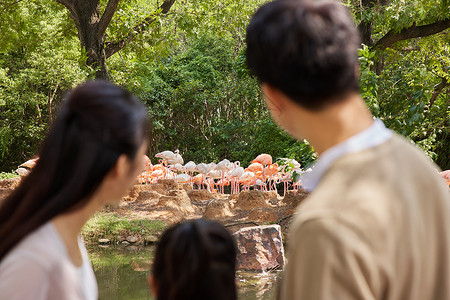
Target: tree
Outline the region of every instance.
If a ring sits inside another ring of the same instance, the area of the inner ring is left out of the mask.
[[[450,130],[450,105],[450,8],[448,0],[435,1],[427,0],[413,2],[406,5],[400,0],[346,1],[352,10],[361,33],[364,46],[360,52],[361,70],[361,87],[363,95],[374,115],[383,120],[388,127],[407,137],[419,146],[444,169],[450,168],[450,161],[448,153]]]
[[[100,0],[55,0],[62,4],[68,9],[77,29],[79,39],[82,47],[85,51],[87,56],[86,63],[95,70],[95,77],[99,79],[109,79],[106,61],[109,57],[122,49],[134,39],[136,35],[147,29],[157,18],[161,14],[167,14],[176,0],[164,0],[159,9],[144,19],[138,24],[129,29],[129,31],[123,38],[112,41],[106,40],[106,31],[114,15],[118,8],[120,0],[108,0],[105,8],[102,14],[100,12]]]

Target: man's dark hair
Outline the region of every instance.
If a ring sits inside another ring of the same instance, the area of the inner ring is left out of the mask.
[[[254,15],[247,29],[247,63],[250,69],[259,79],[263,83],[270,84],[305,108],[312,110],[318,110],[329,103],[340,100],[351,91],[358,91],[358,79],[354,72],[357,64],[357,49],[359,45],[359,34],[347,9],[342,5],[334,1],[278,0],[262,6]]]

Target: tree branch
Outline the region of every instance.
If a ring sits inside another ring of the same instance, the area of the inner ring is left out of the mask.
[[[74,8],[73,3],[72,1],[64,0],[57,0],[55,1],[63,5],[73,14],[75,13],[75,9]]]
[[[444,88],[445,87],[449,84],[446,78],[444,76],[439,84],[434,90],[430,99],[429,104],[427,109],[424,113],[424,118],[425,120],[427,116],[430,111],[432,106],[437,98]]]
[[[139,24],[132,28],[128,34],[122,39],[116,42],[105,42],[105,48],[106,58],[108,58],[115,53],[123,48],[132,41],[135,36],[142,32],[146,30],[148,26],[156,20],[156,16],[151,16],[146,18]],[[164,1],[159,8],[162,11],[158,14],[166,14],[170,9],[176,0],[164,0]]]
[[[374,48],[378,48],[382,50],[392,46],[396,42],[413,38],[423,37],[435,34],[444,30],[450,27],[450,18],[446,18],[446,19],[434,22],[434,23],[426,25],[418,26],[414,24],[411,26],[403,29],[397,33],[393,30],[391,30],[379,40],[375,43]]]
[[[111,21],[112,18],[116,11],[118,6],[119,0],[109,0],[106,7],[104,12],[99,22],[97,35],[99,39],[103,37],[107,28],[107,27]]]

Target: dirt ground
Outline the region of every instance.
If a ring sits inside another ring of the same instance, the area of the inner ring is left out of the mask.
[[[257,190],[243,191],[235,195],[211,193],[206,190],[193,189],[189,184],[179,184],[171,180],[161,180],[156,184],[138,185],[134,186],[127,197],[123,198],[119,205],[107,208],[107,212],[113,212],[127,218],[135,219],[162,220],[168,224],[172,224],[183,220],[203,217],[209,219],[215,220],[220,222],[233,232],[243,227],[267,224],[280,224],[285,233],[288,227],[297,206],[308,195],[301,191],[288,191],[284,197],[279,196],[276,191],[270,191],[264,192]]]
[[[243,191],[235,195],[211,193],[206,190],[193,189],[191,185],[176,183],[172,180],[161,180],[156,184],[135,185],[128,194],[118,205],[105,207],[105,211],[114,213],[124,218],[131,219],[161,220],[169,225],[183,220],[203,217],[218,221],[223,224],[232,232],[236,231],[243,227],[267,224],[280,224],[285,234],[298,204],[308,195],[300,190],[296,193],[289,190],[283,198],[274,191],[263,192],[258,190]],[[8,195],[19,183],[20,179],[16,178],[7,180],[0,180],[0,201]]]

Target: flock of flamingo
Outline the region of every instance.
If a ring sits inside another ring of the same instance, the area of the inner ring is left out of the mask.
[[[183,159],[178,150],[174,152],[170,151],[164,151],[156,154],[155,157],[159,158],[159,164],[152,165],[150,160],[146,155],[146,170],[137,177],[140,184],[151,184],[156,183],[161,179],[172,179],[179,183],[188,183],[196,186],[200,189],[205,188],[211,192],[216,192],[225,193],[225,186],[230,186],[230,190],[231,194],[239,193],[242,189],[247,190],[251,188],[267,191],[276,190],[276,185],[282,182],[284,186],[284,193],[291,186],[296,190],[301,188],[301,180],[294,181],[295,175],[300,175],[304,173],[297,161],[293,159],[280,159],[280,165],[277,163],[273,163],[272,156],[268,154],[261,154],[256,157],[247,168],[240,166],[240,161],[232,162],[226,159],[216,163],[201,163],[197,164],[191,161],[185,164]]]
[[[238,193],[242,190],[248,190],[251,188],[267,191],[277,190],[277,183],[284,183],[284,195],[288,188],[293,188],[296,192],[301,186],[301,176],[305,173],[310,172],[311,168],[306,170],[302,170],[299,163],[295,159],[280,158],[278,163],[273,163],[271,155],[267,154],[261,154],[256,157],[246,169],[241,166],[239,161],[233,162],[225,159],[216,164],[212,162],[207,164],[203,163],[195,164],[192,160],[185,164],[183,159],[178,150],[174,152],[170,151],[164,151],[156,154],[155,157],[159,158],[159,163],[154,165],[151,162],[148,156],[144,156],[146,163],[146,170],[139,175],[137,179],[140,184],[155,184],[161,179],[172,179],[179,183],[187,183],[193,186],[194,184],[200,189],[206,188],[209,192],[216,192],[225,193],[225,186],[230,186],[231,195]],[[39,158],[35,158],[27,161],[19,166],[16,172],[21,176],[27,175],[37,162]],[[450,186],[450,169],[442,172],[437,171],[447,184]]]

